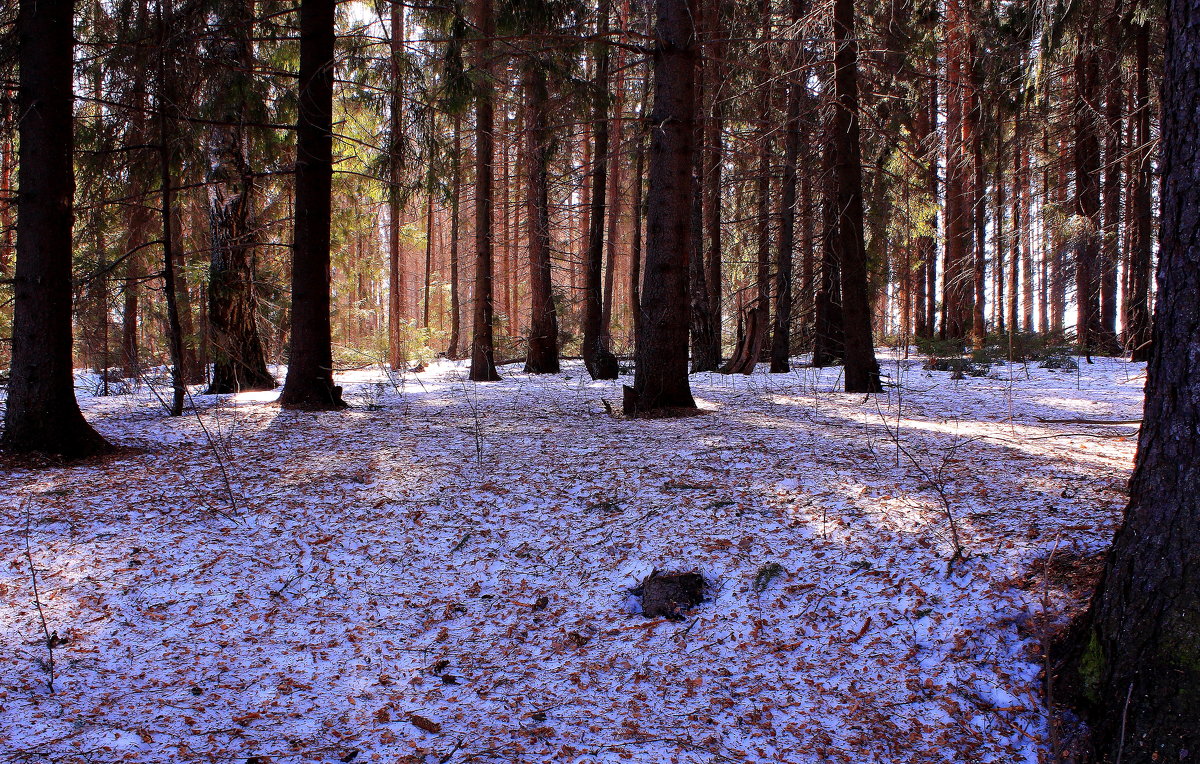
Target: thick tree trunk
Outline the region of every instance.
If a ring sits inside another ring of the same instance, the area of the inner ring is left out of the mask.
[[[547,88],[545,70],[542,62],[534,60],[525,63],[523,73],[527,112],[526,125],[528,171],[526,177],[526,196],[530,277],[531,323],[525,370],[530,373],[557,373],[559,369],[557,314],[553,300],[548,187],[550,136],[547,120]]]
[[[943,302],[940,335],[944,338],[965,339],[972,321],[974,297],[975,209],[973,187],[973,148],[976,129],[972,95],[970,49],[972,30],[961,0],[948,0],[946,14],[947,32],[946,53],[947,83],[945,95],[946,105],[946,174],[944,223],[945,229],[945,252],[942,279]]]
[[[331,224],[333,79],[335,60],[335,0],[302,0],[300,7],[300,54],[296,168],[295,173],[295,216],[292,265],[291,340],[287,374],[280,401],[285,408],[309,410],[332,410],[344,407],[339,386],[334,386],[330,306],[330,234]]]
[[[493,130],[494,124],[493,86],[494,66],[491,60],[495,25],[492,0],[475,0],[475,23],[479,35],[477,64],[482,78],[478,84],[475,102],[476,115],[475,134],[476,171],[475,186],[475,278],[470,377],[471,381],[484,382],[500,380],[495,364],[493,334],[494,301],[493,290],[493,220],[494,216],[493,181],[495,147]]]
[[[19,180],[12,369],[0,447],[13,452],[43,452],[75,459],[111,451],[113,447],[85,421],[75,400],[73,381],[71,309],[71,282],[74,175],[73,170],[73,0],[20,0],[16,31],[19,67]]]
[[[863,393],[877,392],[882,388],[873,346],[863,215],[861,152],[859,137],[857,69],[858,47],[855,31],[854,0],[835,0],[834,15],[835,72],[834,76],[835,102],[833,109],[833,143],[836,192],[836,232],[833,238],[837,260],[841,264],[844,335],[845,391]]]
[[[643,414],[666,408],[696,408],[688,380],[688,263],[694,248],[692,237],[693,172],[696,111],[695,78],[697,47],[693,23],[695,7],[687,0],[657,0],[654,54],[654,109],[650,119],[652,134],[650,159],[646,262],[640,309],[643,315],[635,353],[636,361],[634,388],[626,388],[625,411],[631,414]]]
[[[607,42],[597,44],[595,55],[596,69],[592,87],[593,163],[591,175],[590,209],[586,265],[582,355],[588,372],[593,379],[616,379],[619,371],[617,361],[605,341],[607,333],[603,324],[603,267],[607,182],[609,155],[608,92],[609,55]],[[610,8],[608,0],[601,0],[598,12],[598,33],[602,38],[608,34]]]
[[[207,203],[210,240],[209,298],[208,313],[214,373],[207,394],[234,393],[245,390],[271,390],[277,383],[268,370],[257,326],[257,297],[255,285],[255,248],[257,243],[255,215],[255,180],[250,164],[249,138],[243,125],[250,113],[252,53],[250,40],[253,16],[248,0],[231,0],[218,6],[222,13],[216,25],[214,45],[208,54],[227,79],[213,90],[219,100],[216,111],[222,124],[214,125],[208,135]]]
[[[1173,0],[1169,4],[1163,99],[1162,225],[1157,305],[1154,317],[1155,346],[1148,367],[1144,416],[1124,524],[1116,534],[1103,577],[1088,612],[1077,624],[1062,678],[1077,688],[1093,730],[1096,761],[1119,761],[1129,764],[1189,761],[1200,751],[1200,498],[1200,479],[1200,345],[1200,215],[1200,127],[1200,12],[1190,0]]]

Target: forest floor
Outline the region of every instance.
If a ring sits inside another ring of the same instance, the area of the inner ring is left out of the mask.
[[[1040,421],[1138,419],[1145,367],[1105,358],[1072,372],[994,364],[988,376],[960,380],[887,355],[888,394],[877,397],[837,393],[840,369],[798,368],[788,375],[694,375],[692,387],[706,414],[682,419],[630,420],[608,414],[605,400],[619,410],[620,383],[592,383],[577,364],[559,376],[532,377],[506,366],[502,383],[465,382],[465,366],[442,362],[417,375],[362,371],[341,375],[352,410],[319,414],[282,412],[273,393],[195,397],[196,411],[172,420],[149,389],[103,398],[81,394],[85,414],[112,441],[141,450],[90,463],[0,472],[0,755],[5,761],[438,762],[1036,762],[1047,758],[1047,716],[1039,678],[1046,634],[1079,607],[1124,504],[1138,427]],[[679,621],[642,617],[629,590],[654,569],[703,573],[708,598]],[[953,563],[952,516],[964,552]],[[56,635],[51,676],[46,634]]]

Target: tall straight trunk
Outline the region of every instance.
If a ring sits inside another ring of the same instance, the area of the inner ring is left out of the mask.
[[[9,200],[15,197],[15,190],[12,186],[15,155],[12,134],[14,123],[10,92],[5,88],[1,95],[3,112],[0,121],[0,197],[0,246],[0,278],[11,277],[11,266],[15,255],[14,246],[15,225],[14,221],[15,203]]]
[[[1095,115],[1101,113],[1099,99],[1099,57],[1089,39],[1081,41],[1082,50],[1076,54],[1074,64],[1075,86],[1073,124],[1074,138],[1074,212],[1086,222],[1075,243],[1075,279],[1078,311],[1076,332],[1079,344],[1090,350],[1100,347],[1103,333],[1100,314],[1100,170],[1100,144]]]
[[[1049,297],[1050,327],[1051,331],[1060,332],[1064,330],[1067,286],[1067,268],[1065,247],[1059,227],[1047,232],[1048,248],[1050,259]],[[1044,184],[1051,189],[1046,193],[1059,209],[1065,209],[1068,197],[1067,161],[1058,162],[1057,178],[1051,188],[1048,171]],[[1059,156],[1064,157],[1068,156],[1066,142],[1060,140],[1058,144]]]
[[[617,361],[605,341],[607,333],[603,324],[603,268],[607,181],[609,154],[608,82],[609,76],[609,51],[607,42],[599,42],[595,47],[595,69],[591,96],[593,139],[589,223],[585,267],[585,289],[582,355],[588,372],[593,379],[616,379],[619,371]],[[608,34],[610,5],[608,0],[601,0],[598,11],[598,34],[603,40]]]
[[[145,276],[148,260],[146,249],[150,246],[153,220],[153,210],[148,201],[155,172],[152,165],[144,163],[140,154],[131,156],[128,169],[130,203],[124,208],[125,236],[125,252],[121,341],[123,376],[127,378],[140,378],[141,283]],[[147,145],[152,143],[152,137],[148,131],[147,116],[150,110],[147,98],[146,78],[152,63],[148,58],[146,50],[139,50],[133,57],[134,71],[131,90],[134,97],[133,112],[127,129],[126,140],[132,145]],[[135,19],[130,23],[140,32],[148,29],[148,13],[146,0],[138,2]]]
[[[1073,630],[1064,678],[1075,687],[1092,729],[1095,761],[1174,762],[1191,761],[1200,750],[1200,567],[1197,563],[1200,539],[1200,458],[1200,362],[1200,248],[1196,240],[1196,222],[1200,215],[1200,123],[1200,31],[1195,3],[1185,0],[1168,2],[1162,130],[1161,246],[1154,328],[1155,345],[1147,369],[1145,407],[1129,501],[1089,609]]]
[[[844,375],[846,392],[868,393],[881,391],[881,382],[873,344],[863,214],[861,151],[859,138],[857,64],[858,44],[855,35],[855,15],[854,0],[835,0],[833,25],[835,53],[833,124],[833,143],[836,192],[836,232],[833,238],[837,259],[841,266],[844,337]]]
[[[798,295],[799,311],[799,333],[802,338],[811,336],[814,311],[814,278],[816,269],[814,240],[815,236],[815,210],[812,173],[807,172],[801,173],[798,213],[800,229],[799,239],[801,255],[800,284]],[[806,163],[813,158],[812,144],[808,136],[804,134],[801,141],[801,155]],[[806,126],[810,125],[812,120],[806,120]]]
[[[169,416],[182,416],[185,394],[183,363],[183,333],[179,314],[174,252],[175,236],[173,231],[174,213],[173,165],[174,142],[171,119],[168,111],[177,100],[171,77],[168,73],[168,30],[172,23],[171,0],[157,0],[156,7],[158,40],[156,84],[156,114],[158,125],[158,141],[162,244],[162,256],[165,298],[168,322],[168,341],[172,366],[172,383],[173,393]]]
[[[432,272],[434,228],[434,173],[431,165],[427,179],[426,219],[425,224],[426,241],[423,274],[424,280],[422,294],[422,315],[421,327],[430,328],[430,301],[432,286]]]
[[[694,26],[695,4],[686,0],[656,0],[655,42],[653,52],[654,78],[654,108],[650,119],[651,133],[645,274],[641,298],[641,326],[636,345],[634,386],[625,390],[624,410],[629,414],[646,413],[666,408],[696,408],[688,380],[688,264],[694,248],[692,240],[692,213],[695,128],[697,108],[695,82],[698,50]]]
[[[1020,118],[1019,113],[1014,119],[1012,178],[1013,186],[1010,204],[1010,219],[1008,291],[1008,328],[1010,332],[1021,331],[1019,307],[1019,292],[1023,234],[1022,225],[1022,163],[1021,159],[1023,150]],[[1004,277],[999,272],[997,277]]]
[[[16,34],[19,75],[18,112],[24,116],[19,121],[19,183],[11,374],[0,447],[10,452],[41,452],[76,458],[112,451],[112,446],[87,423],[80,411],[74,393],[71,314],[71,283],[74,176],[73,83],[74,49],[73,0],[19,0]]]
[[[462,175],[461,115],[456,113],[453,118],[453,145],[451,162],[452,163],[450,241],[449,263],[450,269],[450,315],[451,327],[447,354],[452,359],[459,359],[461,339],[460,255],[459,250],[461,221],[460,214]]]
[[[493,180],[495,145],[493,132],[494,122],[494,65],[492,61],[495,26],[492,0],[475,0],[475,23],[478,34],[477,67],[482,78],[476,87],[475,153],[476,167],[475,190],[475,280],[470,379],[479,382],[496,381],[500,379],[494,359],[493,326],[494,309],[493,296]]]
[[[718,325],[713,320],[714,302],[719,303],[719,292],[709,283],[710,267],[705,246],[705,234],[711,232],[708,222],[713,212],[706,204],[705,192],[708,186],[704,174],[713,166],[709,155],[714,149],[706,144],[713,137],[708,126],[719,103],[717,91],[720,83],[715,80],[716,70],[708,55],[701,55],[697,68],[696,98],[703,116],[697,124],[694,176],[699,188],[693,200],[693,249],[689,261],[689,279],[691,351],[691,367],[693,372],[712,371],[719,367],[721,359],[721,345]],[[704,54],[710,50],[709,46],[716,37],[714,19],[720,12],[720,3],[713,0],[697,0],[697,34]]]
[[[333,384],[330,277],[333,81],[335,58],[335,0],[300,0],[300,54],[296,165],[291,304],[291,339],[287,374],[279,402],[286,408],[309,410],[330,410],[344,408],[340,387]]]
[[[1022,144],[1019,154],[1021,163],[1018,173],[1021,180],[1021,216],[1018,228],[1023,245],[1022,268],[1022,326],[1025,332],[1034,332],[1034,274],[1032,210],[1032,193],[1033,177],[1031,169],[1031,151],[1027,145]]]
[[[929,208],[926,224],[928,232],[918,238],[919,256],[924,273],[924,315],[917,320],[917,335],[932,339],[936,330],[937,304],[937,241],[933,234],[938,228],[937,200],[939,189],[938,159],[939,145],[936,129],[937,111],[939,101],[936,77],[926,77],[927,92],[923,103],[918,107],[917,132],[920,139],[920,171],[923,189]]]
[[[601,323],[605,347],[612,348],[611,333],[618,255],[619,231],[622,209],[622,166],[624,131],[624,98],[625,84],[624,59],[620,49],[617,54],[612,114],[610,170],[608,174],[607,206],[608,206],[603,296]]]
[[[969,16],[963,9],[963,0],[948,0],[946,57],[947,61],[946,114],[946,156],[945,253],[942,280],[943,303],[941,333],[944,338],[962,339],[966,337],[972,319],[974,282],[974,200],[972,177],[975,118],[972,102]]]
[[[390,143],[388,199],[388,278],[389,290],[388,313],[388,362],[394,370],[403,364],[403,310],[402,297],[405,292],[400,231],[400,219],[402,212],[404,153],[403,123],[404,75],[402,66],[405,32],[405,6],[403,0],[392,0],[389,36],[391,88],[389,102],[389,139]]]
[[[636,140],[636,153],[634,175],[633,220],[633,233],[631,250],[630,279],[629,287],[632,319],[632,344],[636,347],[641,328],[641,312],[640,308],[643,252],[643,233],[645,217],[644,175],[646,150],[645,141],[645,116],[651,78],[648,73],[643,78],[643,90],[639,105],[638,132]]]
[[[980,66],[976,61],[976,37],[974,31],[975,18],[968,3],[967,22],[967,63],[969,90],[965,98],[963,129],[963,142],[971,153],[969,193],[971,235],[971,263],[972,287],[970,291],[970,314],[971,336],[974,347],[982,348],[986,339],[986,239],[986,169],[984,161],[982,88]]]
[[[1153,173],[1151,147],[1150,56],[1150,29],[1148,24],[1134,25],[1136,111],[1133,117],[1135,129],[1135,146],[1131,155],[1134,170],[1131,176],[1131,206],[1128,212],[1127,224],[1132,228],[1132,241],[1129,259],[1129,287],[1125,311],[1126,333],[1126,345],[1135,361],[1149,361],[1152,343],[1151,320],[1149,297],[1154,242],[1152,201]]]
[[[844,357],[844,325],[843,320],[840,254],[836,238],[839,232],[838,221],[838,187],[837,183],[835,141],[836,122],[832,109],[824,129],[821,187],[821,233],[820,237],[821,265],[814,298],[814,343],[811,363],[815,367],[827,366]]]
[[[182,340],[182,371],[184,383],[190,385],[200,384],[206,381],[206,366],[201,362],[200,351],[195,322],[192,292],[187,273],[187,258],[185,250],[184,229],[184,217],[179,205],[174,205],[172,231],[175,238],[172,245],[175,273],[175,294],[179,312],[180,329]]]
[[[256,184],[250,161],[250,141],[243,123],[250,118],[253,14],[250,0],[229,0],[219,5],[213,44],[208,55],[219,69],[221,80],[214,89],[218,122],[209,129],[206,143],[207,163],[206,185],[210,259],[208,299],[209,332],[214,372],[207,394],[235,393],[246,390],[272,390],[277,384],[268,369],[257,323],[257,291],[255,285],[255,253],[257,242],[255,214]]]
[[[725,22],[721,3],[716,0],[707,0],[704,15],[708,32],[706,42],[708,52],[701,61],[703,79],[707,84],[705,91],[707,99],[704,126],[703,211],[705,284],[708,290],[707,312],[709,321],[707,341],[711,344],[706,353],[715,360],[714,366],[719,366],[722,354],[723,249],[722,216],[724,101],[722,87],[725,81],[724,54]]]
[[[1012,235],[1005,226],[1005,220],[1007,213],[1007,191],[1004,173],[1004,157],[1002,145],[997,147],[996,167],[994,179],[994,228],[995,232],[993,242],[994,260],[993,281],[994,285],[993,316],[995,331],[1002,333],[1006,331],[1006,319],[1005,282],[1006,276],[1005,263],[1008,247],[1008,237]]]
[[[1123,102],[1126,90],[1120,69],[1118,52],[1123,46],[1119,13],[1114,9],[1110,14],[1107,37],[1110,50],[1106,52],[1104,64],[1107,80],[1104,117],[1105,123],[1104,164],[1102,198],[1102,233],[1099,281],[1100,285],[1100,328],[1109,352],[1117,352],[1117,285],[1122,185],[1123,123]]]
[[[523,66],[523,80],[526,102],[526,127],[528,171],[526,175],[527,243],[529,253],[531,321],[525,369],[529,373],[557,373],[560,369],[558,346],[558,320],[553,298],[548,183],[550,140],[547,112],[548,96],[545,69],[541,61],[529,60]]]
[[[802,78],[807,69],[800,66],[800,47],[797,41],[789,45],[789,58],[795,70],[786,87],[786,116],[780,201],[780,230],[775,262],[775,305],[770,354],[770,372],[785,373],[790,370],[790,358],[792,308],[792,279],[797,197],[797,180],[800,143],[803,139],[801,121],[801,107],[806,87]],[[790,0],[791,23],[798,26],[804,14],[804,0]]]

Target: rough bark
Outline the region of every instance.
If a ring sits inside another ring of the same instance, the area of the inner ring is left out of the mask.
[[[1195,436],[1200,424],[1200,233],[1200,125],[1200,9],[1187,0],[1169,2],[1163,106],[1162,221],[1157,303],[1153,327],[1155,342],[1148,369],[1144,414],[1124,524],[1115,536],[1103,577],[1088,612],[1077,624],[1062,678],[1076,689],[1092,727],[1096,761],[1120,761],[1126,764],[1190,761],[1200,750],[1200,492],[1200,443]]]
[[[1092,43],[1085,39],[1081,44],[1085,48],[1075,56],[1074,147],[1074,170],[1075,176],[1074,211],[1082,223],[1074,244],[1076,261],[1075,278],[1078,311],[1076,333],[1081,346],[1090,350],[1100,348],[1103,335],[1100,311],[1100,261],[1101,257],[1100,210],[1101,195],[1100,182],[1101,161],[1100,144],[1096,121],[1099,114],[1099,60]]]
[[[447,354],[450,359],[460,358],[461,329],[460,255],[459,251],[461,222],[460,218],[462,175],[461,116],[456,114],[453,121],[453,142],[451,199],[450,244],[449,260],[450,272],[450,316],[451,326]]]
[[[719,304],[719,295],[709,282],[710,271],[704,235],[712,233],[710,218],[714,213],[706,196],[708,185],[706,174],[712,167],[709,155],[713,149],[707,143],[713,136],[707,125],[713,120],[714,107],[720,108],[717,93],[719,83],[714,80],[715,70],[709,56],[700,56],[698,63],[696,91],[697,102],[704,113],[704,118],[697,123],[695,166],[694,173],[699,191],[693,199],[693,242],[695,247],[689,261],[689,279],[691,354],[691,368],[693,372],[714,371],[720,366],[721,350],[719,327],[713,320],[714,303]],[[719,10],[719,4],[713,0],[697,0],[697,32],[700,42],[706,47],[713,38],[712,18]],[[719,230],[716,241],[719,247]]]
[[[654,75],[654,108],[650,120],[651,132],[645,273],[640,306],[642,317],[635,353],[635,378],[633,388],[626,388],[625,411],[631,414],[643,414],[666,408],[696,408],[688,380],[688,261],[693,250],[692,225],[693,172],[696,111],[695,76],[697,48],[693,23],[695,6],[687,0],[656,0],[656,19],[653,57]]]
[[[799,42],[794,42],[788,47],[795,71],[787,85],[786,112],[780,206],[780,226],[778,246],[776,251],[774,292],[775,300],[770,351],[770,372],[785,373],[790,370],[790,355],[792,312],[792,277],[795,240],[799,150],[802,139],[801,110],[805,88],[802,78],[807,69],[800,67]],[[798,26],[804,14],[804,0],[790,0],[791,23]]]
[[[835,72],[834,76],[835,100],[833,111],[833,144],[836,193],[836,232],[833,238],[837,259],[841,266],[844,337],[845,392],[871,393],[881,390],[879,370],[873,346],[863,214],[861,151],[859,136],[857,68],[858,46],[855,34],[855,12],[853,0],[836,0],[834,7]]]
[[[494,206],[493,183],[495,145],[494,136],[493,72],[492,53],[495,24],[492,0],[476,0],[474,11],[476,28],[479,35],[477,60],[482,79],[477,85],[475,101],[476,120],[475,129],[476,176],[475,181],[475,280],[471,354],[470,380],[480,382],[496,381],[500,379],[495,363],[493,333],[494,304],[493,285]]]
[[[255,285],[256,222],[255,217],[256,184],[250,162],[250,142],[243,123],[249,119],[251,90],[249,80],[253,60],[251,48],[252,14],[247,0],[229,0],[216,6],[221,11],[209,56],[220,73],[213,89],[215,124],[207,135],[208,170],[206,176],[210,255],[208,309],[213,375],[207,394],[234,393],[245,390],[271,390],[277,383],[268,370],[257,324],[257,291]]]
[[[300,56],[295,191],[291,305],[291,340],[287,374],[279,402],[286,408],[309,410],[334,410],[344,407],[340,387],[333,384],[330,276],[333,78],[335,59],[335,0],[302,0],[300,7]]]
[[[405,32],[405,4],[397,0],[393,0],[389,34],[391,90],[389,101],[389,138],[390,144],[388,198],[388,281],[389,287],[388,310],[388,360],[393,370],[403,365],[402,339],[403,311],[402,297],[405,292],[400,233],[403,195],[404,144],[403,125],[404,87],[402,61]]]
[[[17,30],[19,68],[19,137],[16,266],[14,281],[13,354],[1,448],[13,452],[44,452],[73,459],[111,451],[113,447],[85,421],[74,396],[72,359],[71,280],[74,176],[73,169],[73,0],[19,0]]]
[[[1151,111],[1149,88],[1151,78],[1149,50],[1150,46],[1150,28],[1145,25],[1135,25],[1134,30],[1136,111],[1133,117],[1136,146],[1131,155],[1132,171],[1131,206],[1126,220],[1132,232],[1128,271],[1129,287],[1125,304],[1126,345],[1135,361],[1149,361],[1152,342],[1149,297],[1153,247],[1153,217],[1152,202],[1153,174],[1150,125]]]
[[[525,368],[527,373],[557,373],[560,368],[558,349],[558,321],[553,299],[548,190],[549,149],[550,136],[547,119],[547,105],[548,97],[545,71],[540,61],[529,61],[524,64],[523,76],[527,112],[526,119],[527,160],[530,166],[526,174],[527,244],[529,253],[531,322]]]
[[[586,368],[592,379],[616,379],[619,371],[617,361],[605,342],[606,332],[603,323],[603,276],[605,217],[607,210],[607,183],[609,156],[608,78],[609,72],[609,53],[607,44],[601,43],[596,45],[595,60],[596,68],[591,96],[593,136],[590,209],[586,259],[585,291],[582,353]],[[610,9],[608,0],[601,0],[598,12],[598,34],[602,37],[607,35]]]

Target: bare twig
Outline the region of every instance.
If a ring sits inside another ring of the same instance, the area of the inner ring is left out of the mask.
[[[905,447],[899,436],[899,429],[893,430],[889,425],[888,420],[876,401],[876,406],[885,431],[895,446],[924,478],[926,483],[934,490],[941,503],[949,525],[953,553],[947,567],[947,574],[955,563],[964,557],[966,551],[961,542],[956,519],[946,488],[947,480],[945,472],[962,442],[956,441],[947,449],[936,471],[932,472]]]
[[[45,662],[45,667],[48,673],[48,689],[51,694],[55,694],[55,668],[54,649],[59,643],[58,633],[50,631],[41,600],[38,584],[36,568],[33,561],[30,542],[31,520],[31,511],[27,500],[25,503],[26,517],[24,545],[25,557],[29,567],[34,597],[34,603],[38,614],[48,656]]]

